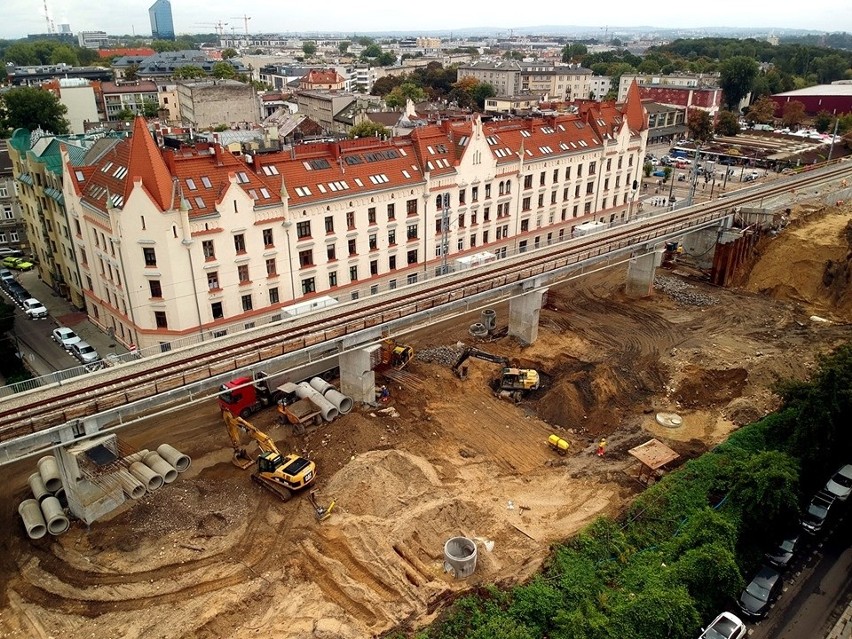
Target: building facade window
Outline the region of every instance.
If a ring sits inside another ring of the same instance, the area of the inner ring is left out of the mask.
[[[297,231],[297,238],[306,238],[311,236],[311,228],[310,221],[302,221],[297,223],[296,227]]]
[[[268,248],[274,246],[272,229],[263,229],[262,233],[263,237],[264,246]]]
[[[214,320],[224,318],[224,315],[222,302],[212,302],[211,305],[211,315]]]
[[[324,221],[325,227],[325,232],[328,234],[332,234],[334,231],[334,227],[333,216],[326,216]]]
[[[149,280],[149,286],[152,299],[153,298],[162,298],[162,291],[161,284],[159,280]]]
[[[308,250],[303,250],[298,253],[300,267],[304,268],[312,266],[314,265],[313,258],[312,249],[306,249]]]
[[[211,271],[213,272],[208,272],[207,277],[208,290],[217,290],[220,288],[218,278],[218,271]]]
[[[155,311],[154,313],[155,319],[155,323],[156,327],[160,329],[164,329],[168,328],[167,317],[165,311]]]
[[[249,276],[249,270],[248,265],[244,264],[238,266],[237,270],[238,274],[238,279],[241,284],[247,283],[250,281]]]
[[[266,268],[267,276],[270,277],[277,275],[277,264],[275,258],[270,258],[265,260],[265,264]]]
[[[146,268],[147,267],[157,267],[156,253],[154,248],[150,247],[143,247],[143,255]]]
[[[237,254],[241,254],[246,252],[245,238],[243,234],[234,235],[234,244],[235,250]]]
[[[278,304],[280,301],[279,294],[279,290],[276,286],[268,289],[269,300],[270,304]]]
[[[215,255],[214,242],[211,240],[202,241],[202,247],[203,253],[205,260],[211,260],[215,259]]]
[[[244,312],[250,311],[253,309],[252,294],[246,294],[241,296],[241,302],[242,308]]]

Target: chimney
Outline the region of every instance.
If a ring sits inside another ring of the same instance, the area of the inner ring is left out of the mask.
[[[222,151],[221,146],[218,142],[213,145],[214,154],[216,162],[216,166],[223,167],[222,156]]]

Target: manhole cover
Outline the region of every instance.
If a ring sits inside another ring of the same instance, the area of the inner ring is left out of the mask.
[[[661,412],[656,414],[656,420],[658,424],[668,428],[679,428],[682,424],[682,418],[678,414],[672,413],[665,413]]]

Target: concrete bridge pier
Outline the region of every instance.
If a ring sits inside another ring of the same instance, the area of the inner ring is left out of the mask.
[[[545,288],[536,288],[516,297],[511,298],[509,304],[509,335],[517,338],[525,345],[531,345],[536,341],[538,334],[540,312],[544,297],[549,289]]]
[[[346,352],[340,355],[339,359],[340,379],[341,392],[345,395],[351,397],[354,402],[373,404],[376,400],[375,393],[375,373],[373,369],[379,358],[380,345],[371,345]]]
[[[116,434],[107,434],[74,444],[56,446],[54,454],[64,487],[69,509],[75,516],[88,525],[110,513],[124,503],[126,499],[119,482],[106,480],[95,483],[88,478],[99,463],[108,464],[119,458],[118,440]]]
[[[656,269],[661,262],[662,252],[660,248],[644,254],[631,258],[628,264],[627,280],[625,287],[625,294],[630,297],[638,298],[651,296],[653,293],[653,286]]]

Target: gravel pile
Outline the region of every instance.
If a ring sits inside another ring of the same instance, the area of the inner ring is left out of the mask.
[[[710,306],[718,303],[718,299],[677,278],[656,276],[654,279],[654,287],[668,295],[681,304],[693,306]]]
[[[464,345],[458,344],[454,346],[441,346],[423,349],[416,352],[415,359],[427,363],[435,363],[447,366],[453,366],[464,349]]]

